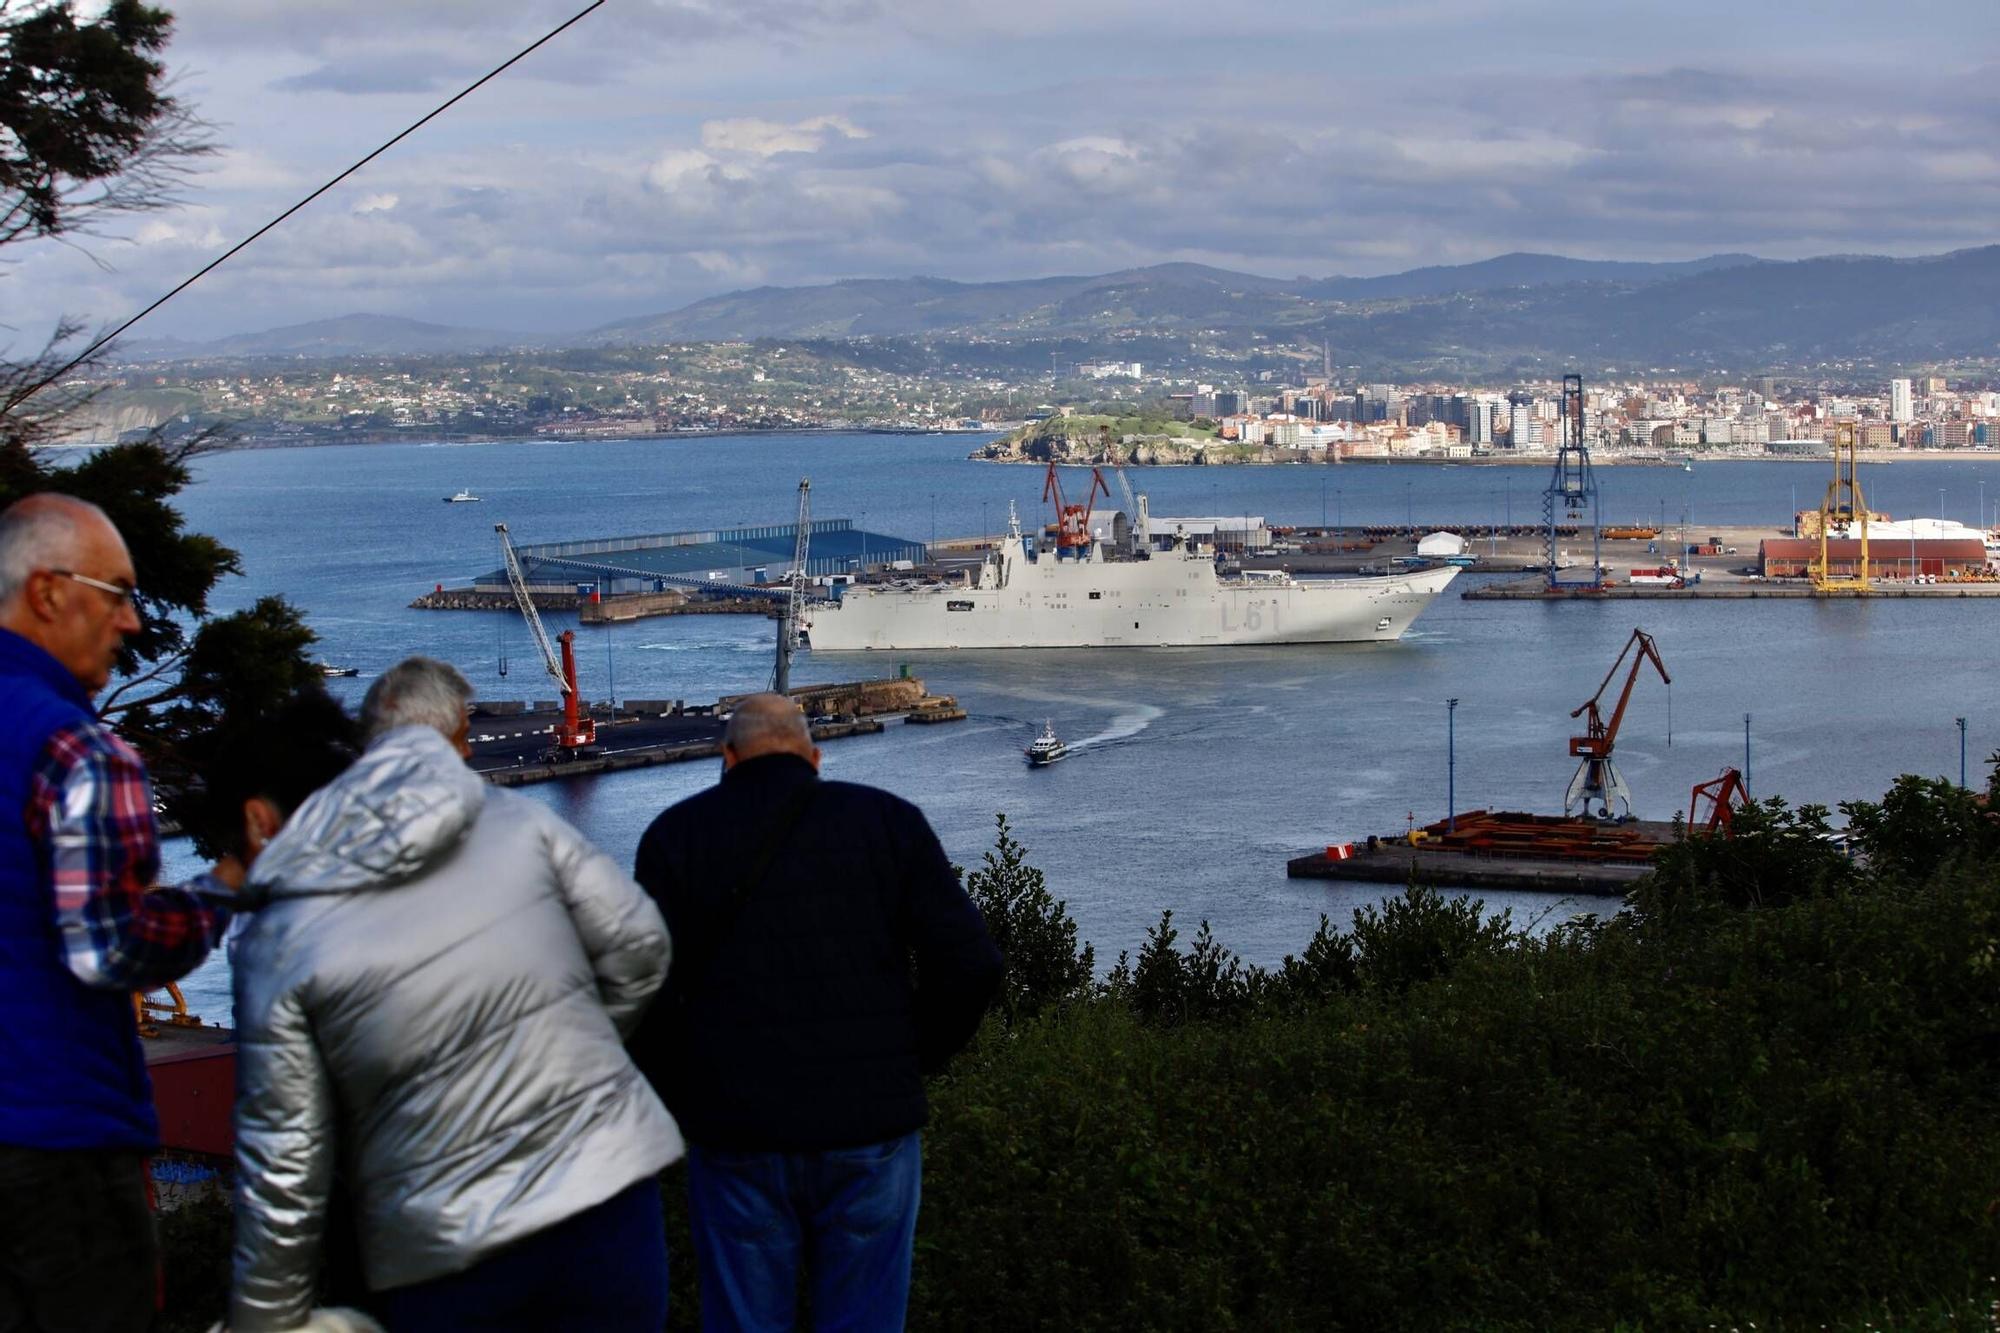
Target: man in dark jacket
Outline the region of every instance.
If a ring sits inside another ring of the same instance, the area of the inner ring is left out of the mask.
[[[970,1038],[999,981],[1002,961],[920,810],[874,788],[818,779],[819,753],[795,704],[780,695],[759,695],[739,705],[725,733],[723,781],[663,812],[640,841],[635,876],[662,906],[679,955],[664,997],[632,1040],[634,1055],[671,1107],[690,1145],[690,1199],[705,1329],[793,1328],[798,1271],[804,1265],[816,1325],[881,1330],[903,1326],[920,1181],[919,1131],[927,1115],[921,1075],[937,1069]]]

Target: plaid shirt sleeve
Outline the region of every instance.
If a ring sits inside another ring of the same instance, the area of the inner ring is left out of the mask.
[[[28,815],[29,832],[49,851],[56,920],[67,965],[83,983],[94,988],[137,990],[163,985],[190,972],[222,937],[229,919],[230,890],[211,875],[200,875],[181,888],[153,887],[160,860],[151,791],[142,763],[129,745],[93,720],[57,732],[48,743],[32,781]]]

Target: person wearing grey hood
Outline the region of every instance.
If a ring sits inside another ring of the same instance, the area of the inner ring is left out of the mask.
[[[310,1317],[327,1203],[336,1168],[352,1198],[370,1311],[390,1329],[657,1330],[665,1324],[667,1255],[656,1174],[684,1153],[679,1130],[621,1044],[666,976],[670,940],[657,908],[629,877],[542,804],[489,786],[466,766],[470,686],[453,667],[419,656],[390,669],[367,692],[361,719],[368,748],[349,770],[306,800],[255,859],[246,891],[260,905],[232,947],[238,1050],[236,1242],[229,1327],[237,1333],[300,1328]]]

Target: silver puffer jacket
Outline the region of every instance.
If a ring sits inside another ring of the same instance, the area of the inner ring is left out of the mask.
[[[684,1149],[676,1126],[621,1045],[668,970],[669,939],[658,909],[628,876],[543,805],[487,786],[434,729],[407,726],[382,736],[348,772],[304,803],[251,868],[251,896],[269,895],[232,946],[238,1032],[237,1215],[230,1328],[239,1333],[298,1327],[310,1313],[325,1208],[337,1166],[356,1213],[366,1278],[373,1290],[402,1286],[463,1270],[501,1246],[579,1213],[678,1159]]]

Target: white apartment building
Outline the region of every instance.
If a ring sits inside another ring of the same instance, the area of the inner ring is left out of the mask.
[[[1899,378],[1890,381],[1890,421],[1898,423],[1906,423],[1914,420],[1914,403],[1911,379]]]

